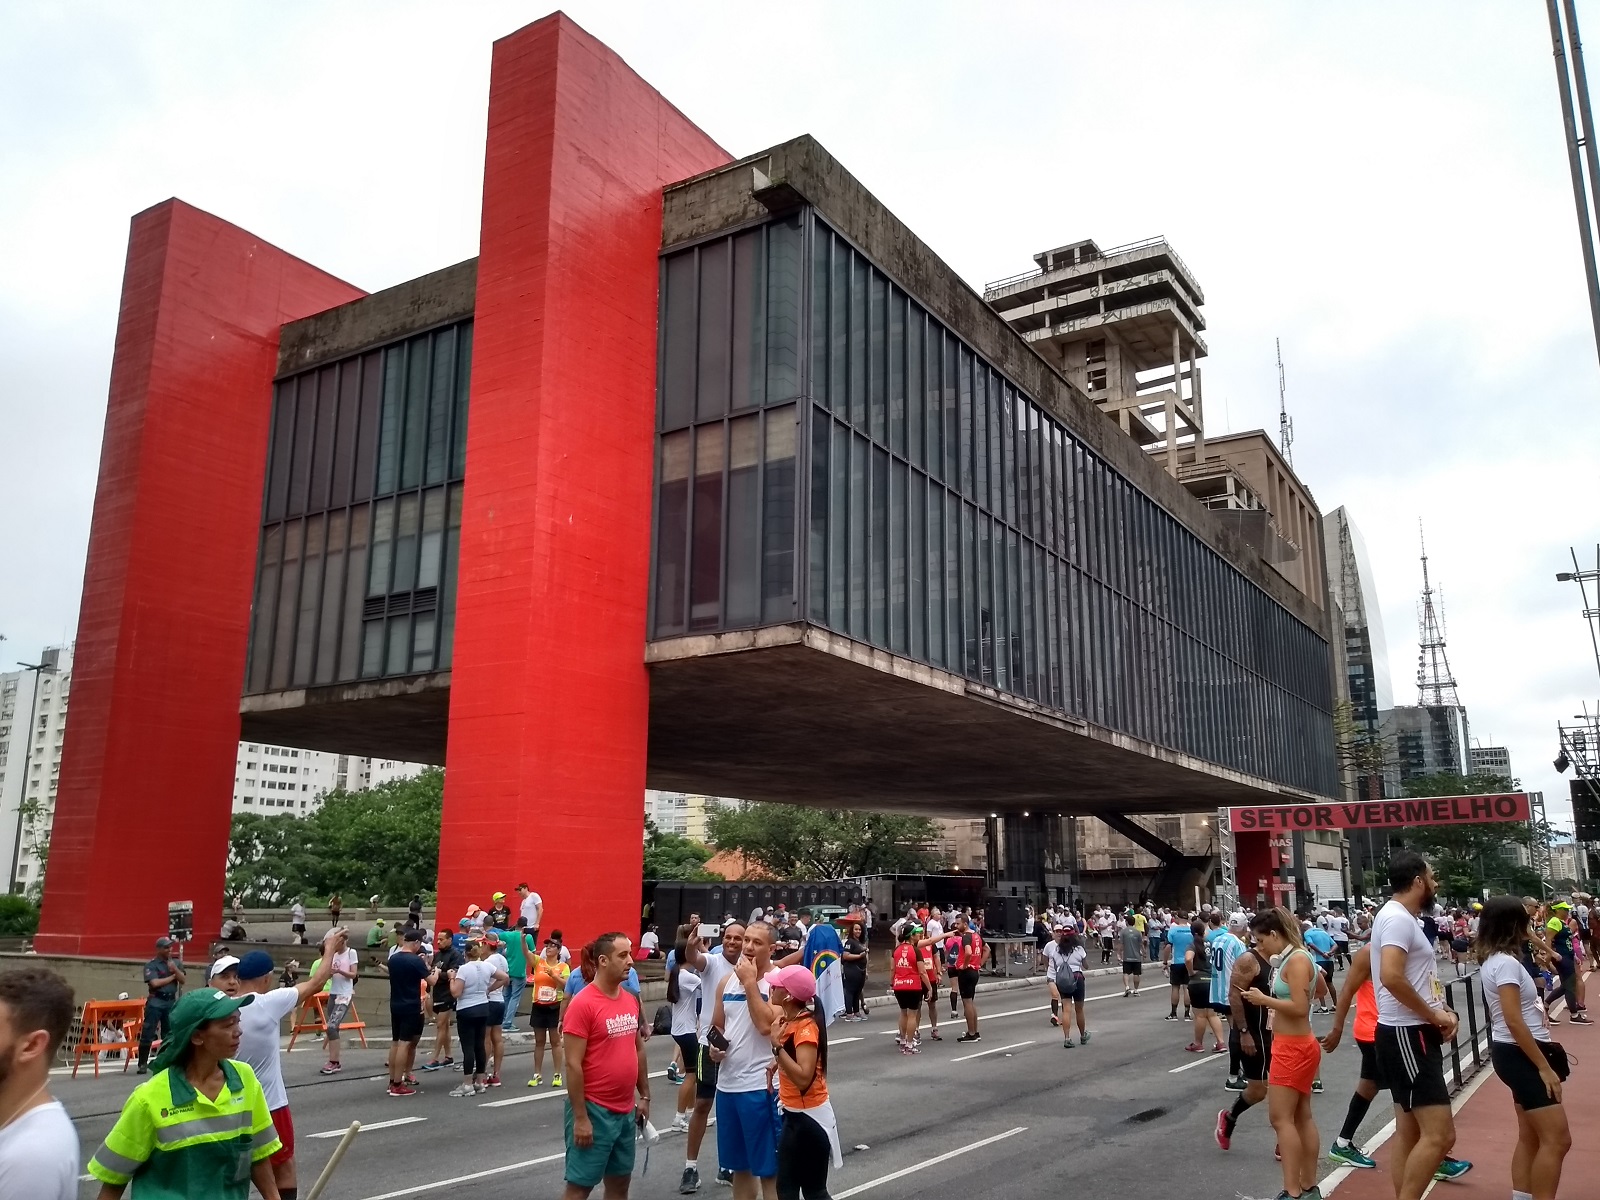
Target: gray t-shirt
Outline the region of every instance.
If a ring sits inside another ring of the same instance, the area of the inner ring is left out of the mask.
[[[52,1101],[32,1109],[0,1130],[0,1197],[34,1200],[77,1200],[80,1158],[79,1137],[61,1102]]]
[[[1123,961],[1136,961],[1142,959],[1143,949],[1143,938],[1136,926],[1130,924],[1123,928],[1120,935]]]
[[[1499,989],[1509,983],[1519,986],[1520,1007],[1524,1021],[1535,1040],[1549,1042],[1551,1038],[1545,1012],[1540,1008],[1534,983],[1521,962],[1509,954],[1495,953],[1481,965],[1479,977],[1491,1021],[1491,1038],[1496,1042],[1513,1043],[1514,1039],[1505,1021]]]

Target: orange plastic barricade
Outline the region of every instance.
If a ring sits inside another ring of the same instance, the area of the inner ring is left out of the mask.
[[[325,1025],[325,1004],[330,994],[320,992],[311,996],[297,1011],[288,1048],[292,1050],[297,1037],[303,1033],[322,1033]],[[356,1030],[362,1048],[367,1048],[364,1032],[365,1026],[359,1015],[352,999],[344,1020],[339,1027],[341,1031]]]
[[[143,1000],[86,1001],[80,1020],[80,1035],[75,1049],[72,1074],[75,1079],[82,1058],[86,1053],[91,1056],[96,1079],[102,1051],[118,1050],[123,1052],[123,1073],[127,1070],[136,1053],[143,1022],[145,1005]],[[102,1029],[119,1031],[120,1037],[102,1041]]]

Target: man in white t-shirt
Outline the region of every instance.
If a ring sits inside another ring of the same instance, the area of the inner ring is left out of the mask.
[[[528,884],[524,882],[518,885],[516,890],[520,898],[519,915],[525,922],[526,931],[531,937],[533,946],[541,945],[538,939],[538,932],[542,915],[543,902],[540,894],[532,891]]]
[[[319,964],[307,979],[293,986],[269,987],[276,969],[270,955],[258,949],[247,953],[235,963],[213,975],[211,983],[231,996],[253,994],[254,1000],[239,1010],[240,1040],[236,1057],[250,1066],[261,1084],[281,1147],[270,1159],[280,1196],[294,1197],[298,1189],[295,1161],[295,1133],[281,1068],[280,1035],[282,1022],[319,991],[331,976],[336,943],[345,930],[337,929],[325,934]]]
[[[343,1070],[340,1055],[340,1030],[353,1000],[353,987],[359,972],[357,952],[349,946],[344,930],[334,931],[339,935],[331,944],[333,951],[331,955],[325,952],[323,957],[332,972],[324,1012],[327,1061],[320,1071],[321,1075],[331,1075]]]
[[[1397,850],[1391,857],[1388,875],[1394,897],[1379,910],[1371,929],[1374,986],[1378,1012],[1375,1045],[1379,1073],[1392,1093],[1396,1123],[1391,1162],[1397,1200],[1420,1200],[1454,1144],[1455,1130],[1443,1063],[1443,1044],[1455,1037],[1457,1016],[1444,1005],[1444,992],[1437,976],[1435,950],[1423,931],[1420,916],[1434,905],[1437,888],[1430,864],[1413,850]],[[1463,1173],[1471,1164],[1463,1164],[1455,1174]]]
[[[686,1159],[679,1190],[686,1194],[699,1189],[698,1157],[715,1099],[720,1065],[710,1056],[708,1038],[715,1008],[714,999],[742,956],[746,926],[728,921],[722,927],[721,951],[709,952],[703,942],[692,938],[687,942],[686,962],[701,979],[701,1003],[697,1024],[697,1036],[700,1049],[695,1064],[684,1064],[694,1070],[696,1082],[695,1100],[689,1123],[686,1148]]]
[[[0,973],[0,1060],[8,1065],[0,1079],[0,1178],[0,1197],[34,1200],[77,1200],[80,1154],[78,1134],[63,1105],[49,1093],[49,1075],[56,1053],[67,1035],[74,1015],[74,993],[64,978],[52,971],[35,966]]]
[[[776,1196],[778,1113],[769,1090],[767,1070],[773,1061],[771,1034],[776,1014],[770,1003],[766,978],[772,968],[773,929],[764,922],[746,928],[743,954],[734,966],[734,975],[723,981],[714,1006],[712,1028],[722,1034],[724,1050],[712,1043],[708,1052],[719,1063],[716,1098],[718,1159],[722,1170],[731,1170],[734,1200],[756,1200],[758,1193]]]
[[[1334,910],[1329,916],[1328,930],[1335,944],[1335,964],[1348,967],[1350,963],[1349,942],[1349,921],[1343,913]]]

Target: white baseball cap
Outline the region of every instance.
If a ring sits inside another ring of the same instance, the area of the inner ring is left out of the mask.
[[[231,955],[224,955],[211,964],[208,974],[208,979],[214,978],[219,974],[238,965],[240,961],[238,957]]]

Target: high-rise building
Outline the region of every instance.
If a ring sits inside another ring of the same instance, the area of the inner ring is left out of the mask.
[[[1469,752],[1470,774],[1492,774],[1501,776],[1509,780],[1514,780],[1508,748],[1500,746],[1472,746]]]
[[[647,819],[661,833],[678,835],[703,843],[709,843],[709,822],[712,815],[720,809],[742,807],[743,801],[735,799],[680,792],[647,790],[645,794],[645,811]]]
[[[44,648],[36,668],[0,673],[0,848],[10,892],[23,892],[41,887],[59,782],[72,672],[73,648],[71,644]]]
[[[316,811],[327,792],[339,789],[354,791],[416,774],[426,769],[425,764],[368,758],[300,748],[241,742],[239,746],[233,800],[233,812],[260,812],[274,816],[281,810],[300,817]]]

